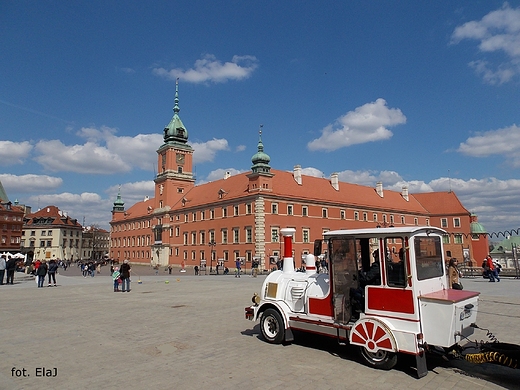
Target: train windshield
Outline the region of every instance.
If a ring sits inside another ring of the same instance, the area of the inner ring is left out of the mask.
[[[440,237],[436,236],[416,236],[414,239],[414,244],[416,263],[417,276],[418,280],[424,280],[443,276],[444,266],[442,257],[441,242]]]

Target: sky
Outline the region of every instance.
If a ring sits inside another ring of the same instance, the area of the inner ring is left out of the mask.
[[[385,189],[400,191],[407,184],[410,193],[453,190],[468,210],[476,214],[488,233],[520,228],[520,1],[350,1],[206,1],[50,1],[0,0],[0,179],[11,201],[31,206],[34,211],[52,204],[84,224],[108,228],[118,188],[127,208],[148,196],[153,197],[158,148],[163,143],[162,132],[173,115],[175,83],[179,78],[179,114],[187,130],[194,153],[196,184],[221,179],[227,170],[233,174],[250,171],[262,125],[262,139],[273,169],[291,171],[300,164],[304,174],[327,178],[338,172],[340,180],[371,186],[382,180]]]

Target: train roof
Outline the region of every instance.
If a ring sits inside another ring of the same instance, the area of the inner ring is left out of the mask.
[[[333,236],[345,236],[368,237],[375,237],[393,235],[399,236],[400,235],[414,235],[420,233],[430,234],[432,233],[441,235],[446,234],[446,231],[438,227],[426,226],[413,226],[409,227],[399,227],[377,228],[355,229],[350,229],[334,230],[323,233],[324,239]]]

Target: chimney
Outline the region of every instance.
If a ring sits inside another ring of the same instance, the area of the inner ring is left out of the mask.
[[[338,173],[332,173],[331,176],[331,184],[333,188],[337,191],[339,191],[339,186]]]
[[[402,189],[402,193],[401,193],[404,200],[409,201],[409,195],[408,188],[407,186],[403,186]]]
[[[226,171],[224,175],[224,180],[228,179],[231,175],[230,171]]]
[[[384,197],[383,190],[383,183],[380,181],[376,183],[376,191],[378,195],[382,198]]]
[[[296,165],[295,167],[294,165],[293,176],[295,181],[296,181],[298,185],[302,185],[302,176],[301,172],[302,170],[300,165]]]
[[[282,271],[284,273],[295,273],[294,265],[294,261],[292,253],[292,240],[296,230],[295,228],[282,228],[279,232],[283,235],[284,245],[284,255]]]

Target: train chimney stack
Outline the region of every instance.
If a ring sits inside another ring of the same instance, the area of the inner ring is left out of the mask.
[[[280,230],[280,231],[283,236],[284,244],[284,250],[283,269],[283,273],[295,273],[294,263],[294,259],[292,253],[292,239],[297,229],[291,228],[284,228]]]

